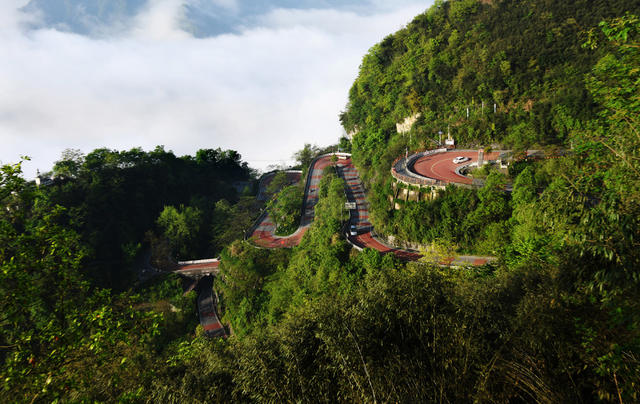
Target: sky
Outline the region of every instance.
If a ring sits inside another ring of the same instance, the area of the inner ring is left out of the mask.
[[[18,161],[25,154],[32,159],[22,165],[26,178],[32,179],[37,169],[48,171],[66,148],[79,149],[86,153],[100,147],[122,150],[140,147],[149,151],[159,144],[181,156],[203,148],[236,149],[250,166],[264,171],[271,164],[292,164],[292,154],[308,143],[324,146],[336,143],[344,132],[337,117],[346,104],[350,86],[357,76],[361,59],[368,49],[387,35],[398,30],[428,8],[432,1],[400,0],[395,1],[373,0],[127,0],[130,7],[105,11],[104,4],[116,4],[107,0],[0,0],[0,162],[6,164]],[[92,2],[101,13],[97,15],[90,7]]]

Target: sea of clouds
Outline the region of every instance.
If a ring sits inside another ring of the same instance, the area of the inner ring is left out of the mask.
[[[0,161],[5,164],[17,161],[22,154],[33,158],[25,166],[25,177],[32,178],[37,168],[45,172],[67,147],[88,152],[98,147],[125,149],[139,146],[146,150],[161,144],[178,155],[193,154],[197,149],[223,147],[237,150],[252,167],[264,170],[269,164],[290,164],[292,153],[307,143],[322,145],[335,144],[343,132],[338,120],[339,113],[346,105],[349,87],[357,75],[361,59],[370,47],[388,34],[397,30],[429,6],[430,1],[401,1],[394,4],[378,0],[363,1],[367,7],[270,8],[250,19],[248,23],[231,31],[203,37],[185,31],[184,16],[188,0],[151,0],[129,21],[99,35],[84,35],[37,24],[42,15],[20,11],[27,0],[1,0],[0,5]],[[211,0],[230,15],[243,12],[237,0]]]

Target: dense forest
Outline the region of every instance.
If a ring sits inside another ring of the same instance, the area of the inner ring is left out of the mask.
[[[236,152],[208,149],[180,158],[158,146],[154,151],[98,149],[88,154],[68,150],[52,169],[53,181],[39,187],[21,177],[21,162],[0,168],[0,396],[4,402],[614,402],[640,402],[640,50],[640,5],[634,1],[555,2],[550,0],[502,1],[451,0],[437,3],[399,31],[373,46],[365,57],[341,119],[354,141],[341,140],[341,148],[349,148],[366,184],[375,228],[400,240],[454,245],[458,250],[490,253],[499,259],[489,266],[462,268],[432,265],[426,259],[408,263],[370,249],[357,251],[339,234],[344,222],[345,183],[330,166],[319,184],[314,224],[293,249],[258,249],[242,238],[263,207],[282,216],[284,232],[293,226],[300,190],[298,185],[271,190],[276,198],[262,207],[255,200],[255,174]],[[565,149],[560,158],[512,163],[507,174],[488,169],[484,189],[446,188],[436,199],[394,209],[388,204],[391,162],[407,149],[429,148],[447,126],[462,146]],[[223,321],[233,332],[227,339],[207,339],[197,320],[194,291],[184,294],[179,277],[168,272],[142,277],[140,269],[146,265],[170,265],[179,259],[217,256],[221,257],[220,275],[214,280]],[[396,134],[395,123],[415,113],[422,114],[408,135]],[[295,156],[304,170],[320,149],[307,146]]]
[[[346,131],[354,135],[352,149],[354,159],[369,188],[373,224],[379,233],[391,236],[402,242],[452,244],[466,252],[497,255],[514,235],[515,200],[511,204],[501,192],[488,192],[514,182],[526,166],[530,166],[519,180],[527,182],[538,191],[547,187],[560,167],[556,160],[537,163],[522,161],[511,166],[508,173],[490,175],[488,189],[480,193],[452,187],[435,203],[413,203],[400,210],[389,210],[389,197],[393,194],[389,170],[392,162],[406,151],[433,149],[448,132],[455,139],[458,148],[479,148],[510,150],[543,149],[550,155],[579,146],[581,134],[597,125],[603,106],[598,102],[594,67],[605,55],[610,55],[614,46],[601,40],[600,22],[640,10],[640,2],[634,0],[561,2],[545,0],[511,1],[440,1],[405,27],[372,47],[363,59],[358,76],[350,89],[348,105],[340,117]],[[396,124],[411,116],[419,116],[409,133],[396,133]]]

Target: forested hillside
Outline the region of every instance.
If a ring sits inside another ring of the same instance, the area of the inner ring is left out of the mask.
[[[418,112],[423,116],[414,127],[416,133],[411,148],[421,144],[431,145],[427,139],[437,140],[437,133],[451,127],[451,134],[462,144],[489,144],[496,141],[518,148],[549,144],[565,144],[572,129],[580,128],[581,122],[594,116],[595,105],[584,83],[584,76],[607,50],[583,48],[589,31],[601,21],[640,9],[640,2],[634,0],[561,2],[548,0],[504,1],[461,0],[457,1],[439,1],[427,12],[418,16],[404,28],[372,47],[361,63],[360,72],[349,93],[349,102],[341,118],[347,132],[357,131],[355,152],[363,167],[376,166],[379,159],[388,156],[385,145],[395,133],[395,123]]]
[[[224,201],[216,205],[216,201],[224,199],[228,202],[237,202],[239,194],[232,184],[237,181],[249,181],[251,173],[237,152],[208,149],[199,150],[194,156],[178,157],[160,146],[149,152],[136,149],[121,152],[108,149],[96,149],[85,156],[79,151],[67,150],[53,168],[54,181],[50,186],[42,187],[41,192],[51,203],[63,206],[70,214],[69,226],[80,234],[90,250],[86,273],[102,286],[119,288],[131,280],[125,269],[142,249],[146,232],[155,229],[156,219],[175,248],[176,255],[184,259],[209,257],[220,251],[222,247],[211,240],[221,234],[212,234],[212,216],[218,211],[226,209]],[[179,232],[182,239],[180,247],[176,238]],[[224,212],[218,212],[218,216],[224,216]]]
[[[20,164],[3,165],[0,171],[0,396],[3,402],[457,402],[631,403],[640,401],[640,42],[640,10],[636,2],[471,1],[439,2],[403,29],[373,47],[365,57],[342,120],[348,130],[358,130],[351,145],[355,162],[364,175],[375,227],[401,239],[495,254],[499,260],[481,267],[434,265],[428,257],[409,263],[371,249],[359,251],[344,239],[345,182],[330,165],[319,182],[315,219],[299,245],[290,249],[261,249],[242,239],[245,229],[264,206],[256,206],[248,188],[239,195],[232,183],[251,179],[252,172],[234,151],[204,150],[180,158],[160,148],[150,152],[99,149],[86,155],[68,151],[53,169],[57,180],[39,188],[21,178]],[[565,148],[566,153],[553,159],[514,162],[506,173],[489,169],[482,189],[446,188],[435,200],[416,202],[396,211],[388,202],[391,162],[408,148],[428,147],[446,125],[461,143],[487,146],[496,141],[515,148],[550,146]],[[147,280],[136,278],[134,258],[144,256],[147,244],[171,259],[221,253],[220,274],[214,281],[223,322],[233,331],[227,339],[207,339],[197,322],[194,291],[184,294],[177,276],[163,273]],[[283,201],[265,204],[289,224],[299,188],[283,190]],[[419,111],[422,115],[408,136],[395,134],[395,123]],[[307,147],[296,156],[305,167],[318,151]]]
[[[176,275],[157,276],[150,280],[142,270],[151,268],[151,250],[159,250],[162,259],[211,257],[230,241],[240,237],[256,215],[255,197],[241,196],[234,186],[237,181],[248,186],[246,192],[250,193],[252,172],[235,151],[204,149],[191,156],[178,157],[158,146],[154,151],[97,149],[85,155],[78,150],[67,150],[52,169],[52,179],[45,175],[40,187],[21,178],[21,163],[4,165],[0,169],[0,263],[0,286],[2,389],[3,402],[38,401],[48,402],[59,396],[76,400],[83,396],[103,400],[136,391],[142,370],[155,360],[154,352],[165,349],[171,342],[193,332],[197,323],[194,292],[183,296],[181,282]]]
[[[600,41],[598,46],[588,46],[598,35],[594,30],[601,21],[640,10],[640,2],[634,0],[561,2],[544,0],[510,1],[461,0],[444,2],[439,1],[425,13],[418,16],[404,28],[388,36],[365,55],[358,75],[349,92],[349,100],[341,119],[346,131],[353,134],[352,155],[369,188],[373,223],[380,233],[394,236],[400,241],[427,244],[434,242],[454,244],[462,251],[496,255],[509,243],[516,200],[510,202],[504,194],[488,192],[512,183],[527,165],[531,166],[520,180],[539,190],[546,187],[562,169],[555,160],[537,164],[518,163],[511,166],[506,177],[493,172],[486,191],[480,192],[451,188],[436,203],[413,203],[398,211],[389,210],[392,194],[390,168],[392,162],[406,151],[432,149],[450,131],[459,148],[530,149],[546,149],[550,155],[577,145],[601,114],[602,106],[592,85],[594,67],[599,60],[612,52],[612,44]],[[421,114],[408,134],[396,133],[396,124],[415,114]]]

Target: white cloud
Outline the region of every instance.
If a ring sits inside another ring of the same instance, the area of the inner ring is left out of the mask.
[[[39,17],[37,16],[29,15],[19,12],[19,8],[25,6],[29,0],[2,0],[0,7],[0,38],[3,42],[14,38],[19,35],[20,25]]]
[[[184,17],[183,12],[186,0],[148,0],[148,3],[144,10],[139,14],[134,22],[134,28],[132,33],[137,37],[144,39],[161,40],[187,38],[188,34],[179,29],[179,21]]]
[[[45,29],[27,33],[17,30],[19,15],[13,11],[20,1],[11,0],[11,6],[0,5],[0,15],[10,15],[10,21],[0,20],[0,79],[0,160],[5,163],[17,160],[20,155],[27,154],[34,158],[26,165],[28,177],[37,169],[48,170],[64,148],[79,148],[86,152],[98,147],[125,149],[140,146],[148,150],[161,143],[179,155],[193,153],[200,148],[231,148],[239,151],[252,166],[262,168],[277,161],[290,161],[291,154],[307,143],[325,145],[336,142],[341,133],[337,115],[345,106],[349,87],[355,78],[363,54],[376,42],[397,29],[427,7],[423,4],[408,4],[399,9],[363,16],[336,10],[274,10],[260,19],[257,25],[238,34],[196,39],[176,28],[182,2],[177,0],[157,0],[138,18],[136,28],[126,36],[98,39]],[[233,8],[236,2],[221,0]]]

